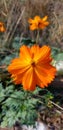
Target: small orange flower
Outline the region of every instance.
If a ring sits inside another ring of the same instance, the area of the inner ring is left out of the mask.
[[[5,32],[6,28],[5,30],[4,23],[2,22],[0,22],[0,32]]]
[[[13,75],[11,77],[13,78],[15,83],[18,84],[22,84],[24,89],[24,90],[28,90],[32,91],[35,90],[36,85],[40,86],[41,88],[45,88],[43,87],[48,86],[49,82],[50,84],[51,82],[54,78],[56,73],[56,68],[51,65],[52,58],[50,57],[51,51],[50,47],[45,45],[42,47],[41,48],[37,45],[35,45],[30,48],[24,45],[20,48],[20,54],[19,58],[17,58],[13,59],[11,63],[8,67],[8,71]]]
[[[40,16],[35,16],[34,19],[29,19],[29,21],[28,21],[30,24],[30,30],[43,29],[50,24],[49,23],[47,20],[48,17],[46,16],[42,18],[38,17]]]

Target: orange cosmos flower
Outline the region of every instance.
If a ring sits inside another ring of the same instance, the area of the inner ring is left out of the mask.
[[[5,32],[6,28],[5,30],[4,23],[2,22],[0,22],[0,32]]]
[[[50,57],[51,51],[50,47],[45,45],[42,47],[41,48],[37,45],[35,45],[30,48],[24,45],[20,48],[20,54],[19,58],[15,58],[8,67],[8,71],[13,75],[11,77],[13,78],[15,83],[18,84],[22,84],[24,89],[24,90],[28,90],[32,91],[35,90],[36,85],[41,86],[39,87],[44,88],[46,86],[48,86],[49,82],[50,84],[53,79],[54,79],[56,72],[56,68],[51,65],[52,58]]]
[[[38,17],[40,16],[35,16],[34,19],[29,19],[29,21],[28,21],[30,24],[30,30],[43,29],[50,24],[49,23],[47,20],[48,17],[46,16],[42,18]]]

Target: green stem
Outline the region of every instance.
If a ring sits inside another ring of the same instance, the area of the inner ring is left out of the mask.
[[[39,42],[39,29],[37,32],[36,43],[37,45]]]

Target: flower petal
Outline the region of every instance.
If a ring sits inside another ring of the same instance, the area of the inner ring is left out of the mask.
[[[31,26],[30,24],[30,30],[33,30],[38,29],[37,25],[36,24],[32,24]]]
[[[3,22],[0,22],[0,32],[5,32],[6,30],[6,29]]]
[[[34,71],[32,67],[25,73],[25,74],[22,81],[23,87],[25,90],[31,90],[31,91],[35,90],[36,84],[35,80]]]
[[[49,63],[47,68],[46,68],[42,66],[37,65],[35,68],[35,72],[37,76],[41,83],[45,86],[47,86],[49,82],[50,83],[54,78],[56,73],[56,69],[50,65],[49,67]]]
[[[49,16],[46,16],[41,19],[42,21],[46,21],[48,17]]]
[[[35,16],[34,19],[36,22],[41,20],[42,19],[38,16]]]
[[[23,61],[23,59],[26,60],[27,63],[29,63],[31,59],[32,55],[31,56],[30,48],[24,45],[22,47],[21,45],[20,52],[20,56],[22,59]]]
[[[25,69],[25,70],[29,68],[30,66],[24,59],[22,62],[21,58],[14,58],[16,59],[12,60],[12,62],[8,67],[8,71],[12,72],[16,71],[16,72],[21,70],[24,69]]]
[[[27,21],[31,24],[34,23],[34,19],[33,21],[31,18]]]
[[[39,54],[40,48],[39,46],[35,44],[35,46],[34,44],[31,48],[31,53],[33,54],[33,58],[34,57]]]
[[[44,62],[46,62],[45,57],[47,60],[48,58],[50,62],[51,61],[50,54],[51,50],[50,47],[49,47],[45,45],[44,46],[40,48],[38,45],[35,45],[31,47],[31,52],[32,52],[34,56],[33,60],[34,58],[35,63],[40,63],[38,62],[42,63],[40,62],[44,60]],[[45,51],[44,52],[44,50],[45,50]]]

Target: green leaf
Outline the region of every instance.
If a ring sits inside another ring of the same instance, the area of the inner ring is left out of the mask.
[[[21,37],[17,36],[13,39],[12,47],[16,50],[20,50],[19,49],[21,45],[20,44],[20,38]]]
[[[29,38],[23,38],[21,42],[25,44],[25,45],[34,44],[36,42],[34,41]]]
[[[51,54],[53,58],[59,53],[60,53],[61,50],[58,48],[54,47],[50,48],[52,49],[52,53]]]
[[[8,55],[10,56],[6,56],[3,60],[2,58],[2,64],[4,64],[9,65],[11,61],[15,56],[16,55]]]
[[[58,61],[63,61],[63,53],[59,53],[55,56],[55,60]]]

